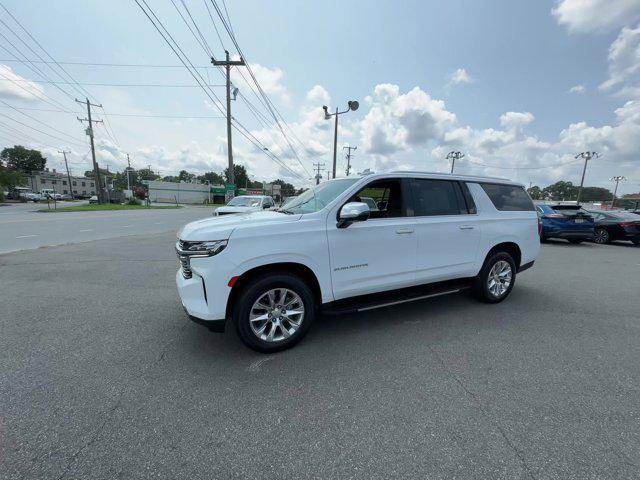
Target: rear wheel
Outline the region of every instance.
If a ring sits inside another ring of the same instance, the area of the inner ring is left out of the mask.
[[[603,228],[599,228],[595,230],[594,235],[594,239],[595,243],[602,244],[606,244],[610,242],[610,236],[607,230]]]
[[[481,301],[488,303],[497,303],[503,301],[509,294],[513,288],[516,277],[516,268],[514,260],[507,252],[501,251],[492,254],[485,262],[480,272],[475,279],[472,289],[474,296]]]
[[[290,348],[302,339],[313,322],[316,308],[313,294],[309,287],[297,276],[285,273],[277,273],[256,278],[247,285],[237,298],[233,311],[233,317],[239,337],[249,347],[259,352],[270,353]]]

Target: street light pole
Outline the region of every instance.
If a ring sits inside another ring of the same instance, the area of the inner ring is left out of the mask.
[[[615,176],[610,179],[610,180],[615,181],[615,187],[611,203],[611,208],[615,207],[614,206],[615,201],[619,184],[620,181],[627,181],[626,177],[622,176]]]
[[[454,172],[455,161],[460,159],[464,157],[465,156],[462,152],[458,151],[452,151],[447,154],[446,159],[451,160],[451,173],[455,173]]]
[[[340,112],[337,107],[335,113],[328,113],[328,106],[322,106],[325,114],[325,119],[328,120],[333,116],[335,116],[334,137],[333,160],[333,172],[332,177],[336,178],[337,149],[338,118],[339,115],[346,113],[350,111],[356,111],[359,107],[359,102],[355,101],[348,101],[348,107],[345,111]]]
[[[575,158],[584,158],[585,162],[582,174],[581,181],[578,193],[577,200],[577,204],[579,204],[581,199],[583,187],[586,171],[588,161],[594,158],[598,158],[599,154],[594,151],[586,151],[576,155]]]

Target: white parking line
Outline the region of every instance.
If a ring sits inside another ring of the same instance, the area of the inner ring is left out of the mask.
[[[132,227],[132,225],[124,225],[123,228],[127,228]]]
[[[16,239],[25,238],[37,237],[39,235],[21,235],[23,236],[19,236],[15,237]]]
[[[92,229],[82,229],[84,230],[79,230],[79,232],[91,232],[94,230]]]
[[[165,223],[166,222],[154,222],[155,225],[161,225]]]

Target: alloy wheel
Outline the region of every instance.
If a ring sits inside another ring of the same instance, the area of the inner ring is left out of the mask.
[[[511,265],[506,260],[500,260],[494,264],[489,273],[487,281],[487,287],[490,293],[496,298],[502,297],[509,288],[511,284],[513,274]]]
[[[594,237],[594,241],[599,244],[604,244],[608,242],[609,240],[609,236],[608,232],[604,229],[597,229],[595,232]]]
[[[249,321],[252,332],[260,339],[267,342],[279,342],[288,339],[296,333],[304,320],[305,310],[304,304],[300,296],[292,290],[285,288],[270,289],[258,297],[250,310]]]

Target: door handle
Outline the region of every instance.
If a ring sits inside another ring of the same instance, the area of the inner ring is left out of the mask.
[[[414,233],[414,229],[408,228],[404,228],[402,229],[398,229],[396,230],[396,234],[409,234]]]
[[[464,230],[471,230],[475,228],[474,226],[470,225],[461,225],[460,224],[459,229]]]

